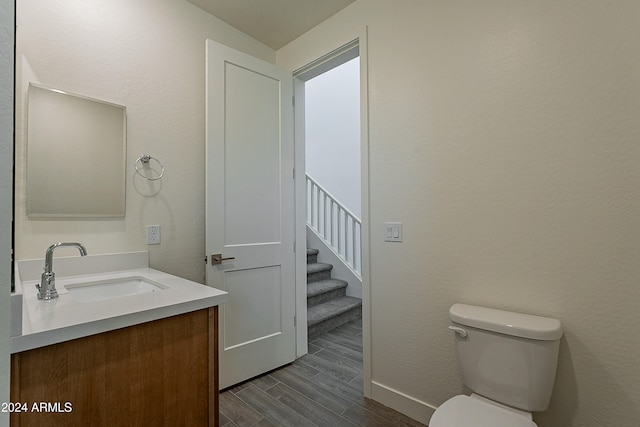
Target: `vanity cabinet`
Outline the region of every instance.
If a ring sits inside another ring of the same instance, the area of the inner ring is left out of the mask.
[[[212,307],[153,321],[13,354],[11,376],[12,427],[49,426],[146,426],[218,426],[218,308]]]

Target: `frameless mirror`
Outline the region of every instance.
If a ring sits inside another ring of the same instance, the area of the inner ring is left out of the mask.
[[[27,155],[27,215],[31,218],[88,218],[125,217],[126,108],[122,106],[30,83],[28,94]]]

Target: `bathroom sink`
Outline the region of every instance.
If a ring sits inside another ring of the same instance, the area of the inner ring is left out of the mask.
[[[131,276],[119,278],[71,284],[63,286],[73,298],[78,302],[93,302],[128,296],[138,295],[161,291],[169,288],[168,287],[156,282],[141,276]]]

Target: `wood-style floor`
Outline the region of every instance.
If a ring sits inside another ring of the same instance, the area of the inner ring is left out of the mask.
[[[325,427],[351,426],[400,427],[423,425],[389,408],[363,397],[362,381],[362,335],[361,320],[358,319],[318,337],[309,343],[309,353],[289,365],[224,391],[220,395],[221,427],[265,426],[290,427],[316,426]]]

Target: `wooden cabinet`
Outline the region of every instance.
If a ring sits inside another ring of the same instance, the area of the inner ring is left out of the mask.
[[[146,426],[218,426],[218,379],[217,362],[218,312],[217,307],[205,309],[28,351],[12,355],[11,386],[11,401],[15,410],[19,404],[27,412],[11,414],[11,427],[50,426]]]

